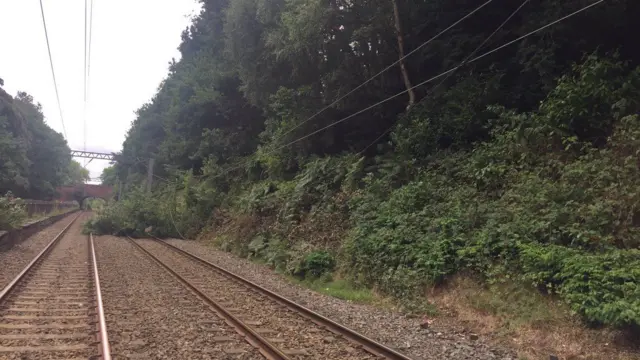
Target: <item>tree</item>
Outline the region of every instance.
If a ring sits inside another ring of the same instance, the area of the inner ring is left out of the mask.
[[[53,197],[56,193],[55,188],[64,183],[71,159],[70,150],[63,136],[45,124],[41,104],[35,104],[32,96],[24,92],[19,92],[15,99],[15,103],[25,116],[29,133],[30,146],[27,154],[31,164],[29,170],[30,196],[37,199],[45,199]]]
[[[114,233],[130,227],[141,234],[151,224],[161,235],[195,235],[205,227],[214,232],[218,223],[243,230],[235,240],[231,233],[228,244],[244,253],[279,253],[325,246],[345,252],[343,268],[351,277],[402,298],[467,269],[492,280],[506,271],[524,285],[533,283],[567,300],[573,309],[596,323],[640,325],[636,287],[627,286],[639,282],[637,244],[639,226],[637,185],[639,145],[640,53],[635,34],[640,33],[640,1],[612,0],[536,32],[532,32],[591,3],[587,0],[544,1],[525,7],[494,34],[496,27],[519,5],[493,1],[433,41],[432,37],[467,15],[485,1],[398,0],[201,0],[203,10],[182,33],[181,58],[169,64],[168,74],[149,103],[140,106],[113,168],[103,172],[103,184],[117,178],[127,182],[126,198],[98,221]],[[13,160],[11,172],[24,175],[30,188],[32,179],[19,144],[0,138]],[[160,181],[152,198],[140,190],[149,157],[156,159]],[[491,35],[491,39],[479,52],[486,55],[449,73]],[[22,117],[7,117],[7,134],[24,132]],[[407,91],[442,73],[453,74],[435,88],[428,85]],[[311,244],[301,229],[316,229],[322,240]],[[337,223],[345,223],[345,233],[335,232]],[[281,268],[301,268],[287,260]],[[248,227],[246,219],[258,220]]]
[[[397,0],[391,0],[393,7],[394,19],[394,23],[397,37],[398,41],[399,59],[399,65],[407,91],[409,96],[409,103],[407,107],[408,108],[412,107],[416,100],[416,95],[411,83],[408,71],[406,68],[404,57],[405,57],[404,42],[404,35],[403,35],[399,9],[398,6]]]
[[[102,186],[103,185],[107,185],[114,186],[118,183],[118,179],[115,166],[111,166],[104,168],[100,176]]]
[[[67,171],[66,178],[64,184],[67,185],[79,185],[84,183],[90,180],[90,175],[89,170],[85,168],[78,162],[72,159],[69,163],[69,167]]]
[[[63,136],[50,128],[45,123],[41,105],[35,103],[33,97],[24,92],[19,92],[14,99],[0,88],[0,164],[0,193],[11,191],[19,197],[47,200],[51,198],[56,194],[55,188],[65,182],[71,159],[70,150]]]

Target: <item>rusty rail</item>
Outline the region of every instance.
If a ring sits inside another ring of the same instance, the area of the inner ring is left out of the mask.
[[[132,238],[127,237],[129,242],[163,268],[214,309],[217,314],[218,314],[239,331],[252,345],[256,346],[259,350],[267,359],[274,360],[291,360],[288,356],[278,349],[262,336],[253,330],[238,318],[232,314],[217,302],[205,294],[183,277],[181,276],[151,253],[138,244]]]
[[[0,293],[0,304],[13,301],[13,296],[21,296],[25,284],[29,284],[32,275],[38,276],[40,267],[49,264],[49,257],[55,247],[63,241],[64,236],[84,212],[80,212],[54,237],[4,289]],[[93,238],[90,234],[87,240],[91,265],[95,287],[96,309],[98,320],[98,336],[100,357],[105,360],[111,360],[101,295]],[[12,346],[3,348],[4,352],[46,351],[82,351],[84,345],[80,343],[67,347],[63,345],[49,346]],[[81,315],[54,315],[50,316],[42,316],[42,319],[57,320],[62,321],[66,319],[77,320]],[[47,301],[37,302],[39,306],[27,311],[48,311]],[[43,292],[47,291],[46,284],[31,284],[38,292]],[[66,310],[52,310],[55,311],[84,311],[80,308],[76,309],[70,308]],[[86,280],[91,282],[92,278],[89,274]],[[90,337],[93,332],[89,332],[86,337]],[[38,291],[38,287],[46,287]],[[48,338],[55,338],[55,334]],[[87,325],[93,324],[90,320]],[[90,294],[89,298],[94,299]],[[84,264],[88,264],[85,259]],[[40,338],[46,339],[46,336]]]
[[[342,325],[316,312],[296,303],[295,302],[227,270],[204,259],[163,241],[157,238],[151,238],[157,242],[163,244],[167,247],[187,257],[214,269],[222,274],[247,286],[265,295],[302,315],[317,324],[325,326],[333,331],[358,344],[371,353],[377,356],[392,360],[412,360],[412,359],[380,343]]]
[[[82,212],[81,212],[72,219],[48,244],[17,276],[0,292],[0,302],[2,302],[31,269],[45,256],[62,237],[67,231],[74,222],[81,216]]]
[[[22,282],[31,271],[36,271],[37,265],[42,263],[46,257],[61,240],[71,227],[84,212],[80,212],[48,243],[42,251],[32,259],[29,263],[0,293],[0,304],[7,300],[12,292],[17,289]],[[95,254],[95,249],[92,237],[90,233],[88,240],[89,244],[89,249],[94,277],[96,296],[96,307],[98,318],[98,337],[100,354],[102,359],[107,360],[111,360],[103,307],[97,267],[97,260]],[[18,351],[22,348],[17,347]]]
[[[90,248],[94,278],[94,283],[96,295],[96,304],[98,319],[98,327],[100,348],[100,352],[103,360],[111,360],[110,346],[107,333],[107,329],[101,292],[95,248],[92,234],[90,232],[89,236]]]

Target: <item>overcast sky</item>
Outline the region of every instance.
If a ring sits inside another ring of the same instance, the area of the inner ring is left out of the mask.
[[[134,112],[154,95],[159,84],[167,76],[168,62],[174,57],[179,60],[178,47],[182,30],[189,24],[192,17],[199,12],[199,4],[194,0],[94,0],[89,95],[86,119],[87,129],[86,150],[102,152],[119,152],[126,133],[135,117]],[[62,134],[62,129],[50,67],[40,9],[39,0],[0,0],[0,76],[5,82],[4,89],[13,95],[18,91],[26,91],[42,104],[47,124]],[[76,151],[84,148],[83,124],[84,114],[84,0],[42,0],[44,8],[52,55],[69,146]],[[87,167],[94,179],[109,162],[94,159]]]

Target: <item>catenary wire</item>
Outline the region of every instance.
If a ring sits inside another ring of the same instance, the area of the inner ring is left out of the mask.
[[[63,132],[65,139],[67,138],[66,129],[64,122],[63,114],[61,105],[57,83],[51,51],[46,22],[45,18],[45,14],[43,6],[42,0],[39,0],[43,24],[45,35],[48,53],[53,80],[55,91],[58,107],[60,117],[62,126]]]
[[[599,0],[595,2],[538,28],[526,34],[497,47],[467,61],[465,65],[471,63],[475,62],[487,56],[507,47],[525,39],[526,38],[568,19],[593,7],[605,2],[605,0]],[[369,110],[398,97],[408,92],[409,88],[391,96],[372,105],[358,111],[348,116],[334,122],[309,134],[305,135],[282,146],[276,148],[268,152],[268,155],[307,138],[354,117]],[[449,74],[459,69],[462,65],[459,65],[430,78],[412,87],[412,89],[422,86]],[[214,176],[221,176],[247,165],[251,161],[246,161]]]
[[[88,25],[87,27],[88,18],[87,14],[88,0],[84,0],[84,56],[83,79],[83,116],[83,150],[86,151],[86,132],[87,134],[86,125],[87,103],[87,37]],[[83,160],[85,169],[88,163],[86,159]]]
[[[593,7],[605,2],[605,0],[599,0],[593,3],[538,28],[528,33],[486,52],[467,61],[463,64],[454,67],[428,79],[412,87],[412,89],[422,86],[449,74],[455,71],[464,65],[475,62],[487,56],[507,47],[525,39],[526,38],[568,19]],[[330,124],[322,128],[268,152],[269,155],[283,148],[307,138],[356,116],[406,93],[410,90],[407,89],[378,102],[359,111]],[[227,174],[232,171],[239,169],[250,163],[250,161],[245,161],[224,171],[212,177],[216,177]]]
[[[86,151],[87,137],[87,111],[89,96],[90,67],[91,55],[92,24],[93,20],[93,0],[92,0],[89,7],[89,0],[85,0],[84,15],[84,75],[83,73],[84,81],[84,98],[83,121],[83,150]],[[85,158],[85,168],[88,163]]]
[[[323,112],[335,105],[379,76],[392,68],[405,59],[418,51],[435,40],[448,31],[480,10],[493,1],[494,0],[489,0],[478,7],[429,39],[416,48],[371,77],[347,93],[323,108],[308,118],[277,137],[274,142],[279,140],[283,137],[316,117]]]
[[[291,145],[325,130],[378,106],[406,93],[411,89],[417,88],[433,81],[449,74],[459,69],[463,65],[459,65],[448,70],[422,82],[409,89],[400,92],[359,111],[332,123],[324,127],[290,142],[282,146],[276,148],[271,151],[277,151],[283,148]],[[543,26],[539,28],[502,45],[493,49],[466,62],[466,64],[475,62],[491,54],[526,38],[553,25],[558,23],[599,4],[604,2],[606,0],[599,0],[549,24]]]
[[[502,45],[470,60],[493,36],[529,2],[529,0],[525,0],[514,12],[467,57],[457,66],[447,71],[425,81],[413,87],[412,89],[421,86],[445,75],[447,76],[433,88],[432,91],[442,85],[454,72],[468,63],[474,62],[515,43],[525,38],[567,19],[584,11],[605,1],[606,0],[600,0],[578,10],[568,15],[550,23]],[[389,98],[373,105],[338,121],[325,128],[332,126],[370,109],[376,106],[399,96],[409,91],[408,89],[400,93],[396,94]],[[172,215],[171,208],[169,210],[171,221],[177,233],[184,239],[175,222]],[[286,145],[287,146],[303,139],[323,130],[320,130],[298,139]],[[393,125],[374,141],[375,143],[393,128]],[[222,173],[225,174],[237,168],[236,167]],[[359,153],[363,152],[374,143],[372,143]],[[170,184],[172,183],[166,179],[161,179]],[[176,190],[175,188],[176,184],[174,184],[174,195]],[[274,151],[281,149],[282,147],[275,150]]]
[[[488,37],[467,56],[454,68],[455,70],[447,74],[445,78],[434,86],[431,90],[429,94],[434,94],[437,89],[441,86],[454,74],[456,70],[464,66],[472,57],[476,55],[479,50],[499,31],[527,4],[528,4],[530,0],[524,0],[522,4],[511,13]],[[361,154],[369,148],[375,144],[395,127],[395,123],[394,123],[372,142],[357,154]],[[412,110],[410,108],[409,112]]]

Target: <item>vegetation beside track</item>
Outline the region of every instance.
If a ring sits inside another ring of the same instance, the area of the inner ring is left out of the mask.
[[[27,213],[23,205],[20,205],[16,200],[16,199],[10,196],[0,196],[0,230],[4,230],[4,231],[16,229],[23,225],[24,222],[27,218]]]
[[[19,92],[13,97],[1,88],[5,83],[0,79],[0,230],[8,230],[20,227],[27,218],[27,214],[16,197],[38,200],[50,200],[56,197],[56,187],[61,185],[83,183],[89,176],[89,172],[71,158],[71,153],[67,143],[62,134],[58,133],[48,126],[42,112],[42,106],[30,95],[24,92]]]
[[[59,185],[83,183],[89,176],[89,172],[71,158],[71,153],[67,143],[62,134],[58,133],[48,126],[42,112],[42,106],[34,100],[32,96],[24,92],[18,92],[14,98],[3,90],[0,82],[0,196],[4,196],[9,191],[15,196],[27,199],[42,200],[55,199],[56,189]]]
[[[637,27],[638,5],[629,0],[614,1],[601,11],[587,12],[486,60],[461,69],[437,90],[418,91],[416,104],[402,97],[313,136],[308,135],[404,88],[401,73],[394,69],[310,121],[306,119],[397,59],[397,37],[389,15],[392,1],[338,5],[293,1],[271,3],[240,0],[205,0],[202,12],[183,34],[182,59],[170,65],[169,75],[151,102],[142,106],[125,142],[121,156],[104,177],[106,182],[121,179],[129,185],[122,200],[102,210],[89,226],[98,233],[122,233],[193,238],[213,238],[217,246],[249,258],[256,258],[297,278],[316,279],[338,274],[353,284],[409,301],[422,302],[426,290],[443,285],[460,273],[470,273],[485,285],[515,284],[563,302],[588,325],[604,325],[634,331],[640,326],[640,193],[636,184],[640,173],[640,54],[629,36]],[[428,51],[406,59],[414,84],[456,64],[495,29],[494,21],[462,23],[457,32],[432,44]],[[406,41],[411,50],[474,7],[427,2],[400,2],[402,27],[413,31]],[[507,25],[494,42],[498,45],[585,5],[578,0],[528,5],[525,16]],[[126,159],[155,157],[156,177],[152,196],[138,186],[147,176],[144,164]],[[503,6],[485,8],[484,19],[505,18]]]

